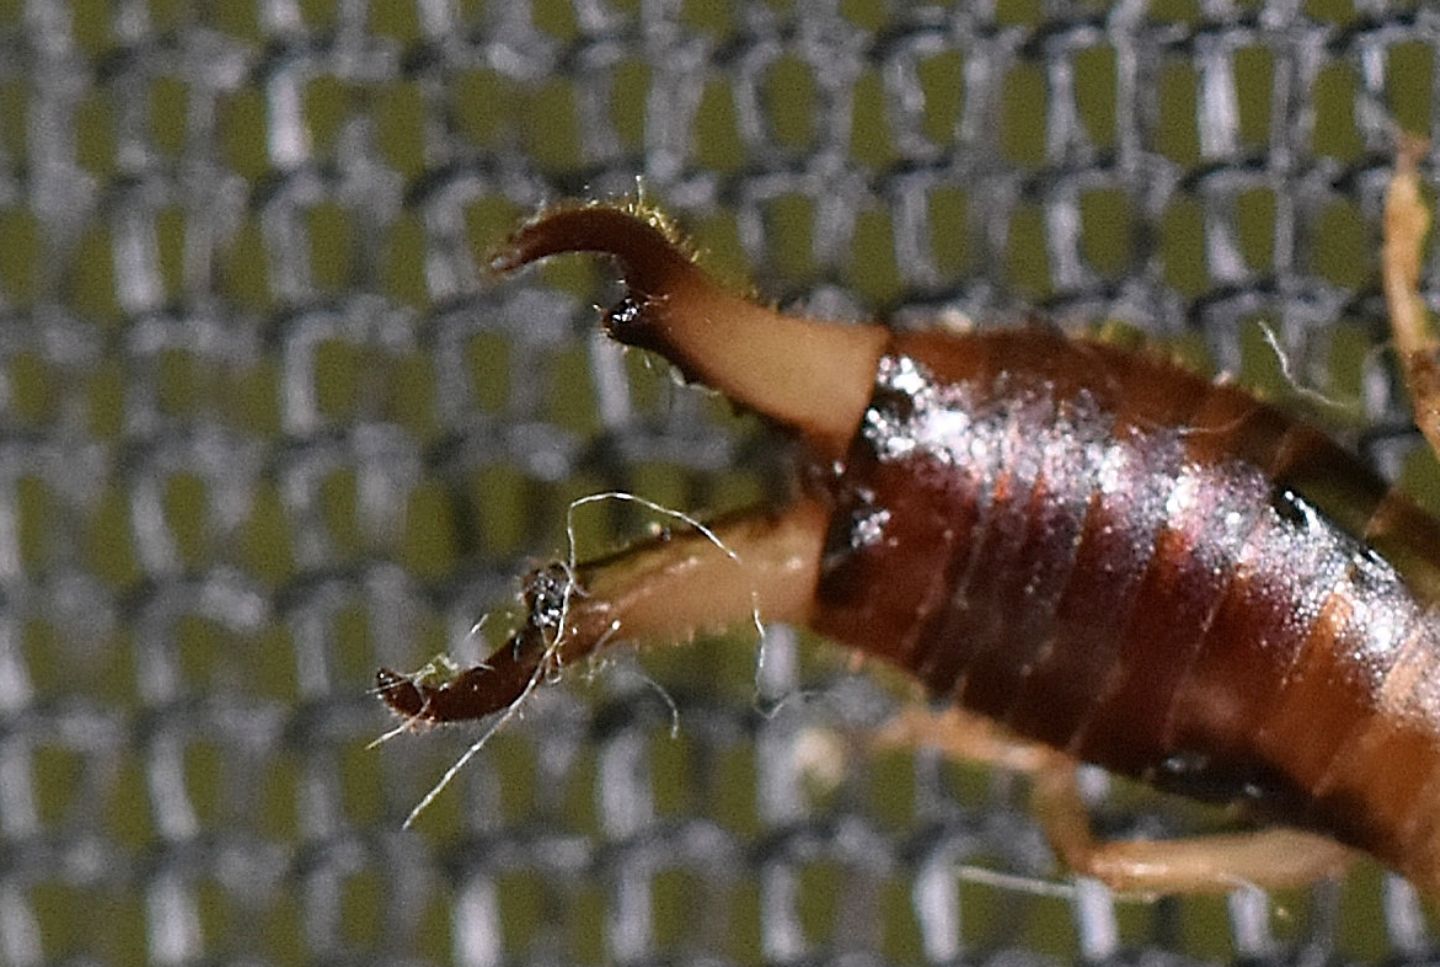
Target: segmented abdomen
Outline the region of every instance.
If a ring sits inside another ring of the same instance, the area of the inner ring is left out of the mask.
[[[1234,388],[1212,385],[1162,362],[1037,332],[953,338],[901,337],[882,363],[875,396],[846,467],[819,594],[818,628],[898,662],[940,694],[1087,761],[1202,798],[1250,800],[1273,819],[1320,828],[1386,859],[1423,883],[1437,880],[1436,828],[1440,803],[1440,625],[1411,587],[1440,572],[1440,529],[1320,435]],[[1406,559],[1409,584],[1375,547]]]

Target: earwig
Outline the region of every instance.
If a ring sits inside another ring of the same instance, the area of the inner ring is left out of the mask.
[[[525,624],[482,666],[422,680],[382,669],[378,684],[389,707],[415,724],[476,719],[508,708],[553,671],[612,641],[672,641],[760,617],[807,626],[834,641],[898,667],[958,710],[955,744],[975,749],[1000,737],[1038,749],[1036,791],[1058,818],[1080,808],[1066,769],[1077,760],[1205,801],[1234,803],[1279,830],[1251,841],[1228,836],[1179,844],[1094,844],[1074,822],[1051,822],[1056,849],[1072,865],[1121,887],[1223,889],[1242,881],[1301,882],[1338,871],[1353,848],[1370,853],[1434,895],[1440,881],[1440,525],[1325,436],[1235,385],[1205,380],[1158,356],[1032,328],[1015,331],[902,332],[793,318],[723,290],[702,272],[665,223],[636,210],[599,204],[548,210],[521,228],[494,262],[503,273],[562,252],[602,252],[620,263],[627,295],[603,320],[614,340],[660,354],[689,379],[713,387],[800,440],[806,456],[799,495],[786,506],[721,518],[705,533],[670,533],[577,568],[545,568],[525,582]],[[1424,223],[1396,243],[1418,251]]]

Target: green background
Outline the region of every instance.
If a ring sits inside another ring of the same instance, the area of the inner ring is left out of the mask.
[[[283,338],[296,305],[276,290],[262,215],[253,205],[224,246],[212,277],[198,286],[184,264],[194,215],[181,204],[155,206],[153,240],[164,297],[148,310],[125,305],[112,223],[96,215],[60,247],[31,197],[0,200],[0,285],[7,328],[2,433],[11,439],[91,440],[106,451],[111,484],[78,522],[46,481],[21,476],[13,494],[20,581],[46,582],[76,562],[120,604],[117,619],[79,663],[64,631],[42,617],[22,621],[20,650],[38,705],[95,707],[122,725],[121,740],[97,752],[66,740],[37,744],[30,766],[46,836],[104,838],[143,871],[118,881],[63,873],[22,886],[48,959],[89,954],[118,965],[156,958],[143,864],[166,836],[156,825],[145,672],[127,607],[161,582],[228,567],[277,600],[324,572],[386,562],[426,589],[450,588],[481,561],[539,559],[563,549],[565,505],[604,486],[596,479],[535,480],[511,467],[419,480],[404,499],[403,525],[385,534],[367,528],[357,475],[338,468],[320,486],[332,556],[318,570],[297,545],[292,509],[273,471],[260,472],[244,521],[221,540],[210,523],[215,495],[202,476],[176,471],[162,488],[162,519],[180,558],[176,574],[149,573],[141,558],[126,459],[153,432],[130,419],[140,395],[174,428],[208,426],[274,454],[315,441],[285,426]],[[283,850],[333,848],[310,839],[304,782],[319,755],[342,787],[346,823],[359,837],[389,832],[462,746],[466,736],[404,737],[376,752],[364,746],[388,723],[361,695],[381,657],[371,603],[357,595],[334,612],[333,680],[358,712],[317,748],[274,742],[246,811],[230,801],[232,748],[226,736],[191,736],[178,760],[203,840],[239,830]],[[311,296],[317,303],[370,293],[413,321],[414,341],[395,345],[337,338],[317,345],[310,375],[326,431],[368,421],[393,427],[431,453],[448,440],[427,321],[446,311],[426,282],[427,225],[409,208],[376,227],[328,196],[305,211]],[[711,269],[786,302],[838,283],[878,315],[903,310],[917,295],[896,258],[892,214],[881,202],[860,213],[852,245],[831,259],[815,257],[813,199],[787,194],[766,205],[767,259],[754,265],[733,212],[718,208],[681,219]],[[600,266],[561,259],[506,285],[563,293],[584,311],[522,370],[504,329],[480,329],[460,348],[476,406],[500,423],[539,419],[586,440],[602,431],[590,375],[586,307],[611,292]],[[589,175],[575,78],[523,79],[480,65],[447,73],[450,135],[479,153],[520,149],[555,186],[575,186]],[[1119,282],[1139,270],[1142,229],[1153,234],[1153,271],[1186,300],[1209,295],[1203,200],[1181,190],[1152,223],[1126,191],[1101,186],[1080,197],[1082,253],[1099,277]],[[423,149],[433,94],[405,73],[371,83],[319,73],[304,88],[303,115],[314,165],[335,164],[349,123],[365,117],[383,163],[410,187],[435,173]],[[302,690],[293,628],[278,620],[240,631],[192,617],[177,632],[184,691],[198,703],[238,695],[297,718],[317,697]],[[1028,198],[1015,207],[1002,259],[983,265],[964,225],[977,202],[958,184],[930,198],[938,290],[986,273],[1007,299],[1044,306],[1055,301],[1042,204]],[[116,123],[137,92],[107,84],[107,70],[131,48],[119,14],[106,2],[65,3],[77,57],[91,68],[74,111],[74,161],[104,192],[131,175]],[[698,776],[696,742],[684,726],[673,740],[662,713],[645,748],[659,817],[705,816],[745,837],[763,834],[748,738]],[[1297,379],[1339,404],[1312,413],[1348,439],[1403,404],[1363,397],[1366,380],[1389,364],[1373,298],[1294,350]],[[299,940],[305,902],[298,881],[284,878],[268,898],[244,897],[202,870],[191,882],[204,954],[221,958],[253,952],[279,964],[327,958]],[[607,885],[585,881],[557,901],[554,882],[522,866],[499,884],[506,952],[555,948],[578,963],[605,961]],[[760,962],[761,887],[669,870],[652,881],[655,947],[685,950],[692,919],[709,915],[714,890],[729,913],[718,951],[743,963]],[[985,885],[962,884],[965,939],[979,951],[1015,945],[1066,959],[1077,955],[1071,907],[1061,899],[1018,902]],[[1378,229],[1372,204],[1352,192],[1315,213],[1303,274],[1374,295]],[[1329,60],[1302,96],[1314,107],[1311,160],[1345,173],[1375,162],[1356,117],[1362,79],[1355,56]],[[1223,899],[1120,907],[1121,942],[1222,960],[1235,956]],[[215,158],[257,196],[275,174],[266,91],[257,72],[216,99]],[[631,489],[662,504],[712,511],[747,505],[773,488],[762,459],[708,472],[662,463],[630,467]],[[812,789],[814,816],[858,809],[897,834],[915,819],[909,754],[886,751],[848,765],[839,786]],[[743,707],[754,700],[754,656],[748,635],[646,659],[649,674],[670,689]],[[1158,338],[1201,367],[1238,363],[1241,380],[1304,411],[1256,317],[1234,332],[1212,333],[1169,319]],[[258,321],[269,338],[249,360],[225,362],[181,348],[138,354],[132,339],[145,313],[177,310]],[[999,154],[1022,175],[1047,168],[1045,63],[1023,57],[1000,80]],[[823,143],[814,69],[788,53],[767,70],[760,98],[774,147],[801,160]],[[1196,120],[1201,78],[1181,49],[1164,64],[1149,149],[1187,173],[1210,165]],[[154,1],[143,9],[152,38],[204,27],[256,52],[278,40],[261,4]],[[380,864],[362,862],[342,884],[342,959],[399,951],[380,926],[396,887]],[[192,149],[194,93],[181,66],[162,63],[139,91],[159,164],[180,164]],[[723,73],[706,90],[694,124],[693,163],[732,180],[755,164]],[[1263,161],[1272,138],[1276,53],[1259,41],[1234,51],[1241,158]],[[1116,51],[1100,41],[1072,59],[1079,117],[1100,156],[1117,149]],[[1384,106],[1402,126],[1428,134],[1436,47],[1415,41],[1386,49]],[[500,824],[522,824],[547,787],[523,733],[502,735],[486,753]],[[878,175],[898,164],[878,68],[853,78],[849,164]],[[1366,867],[1344,887],[1338,936],[1343,956],[1376,960],[1389,953],[1376,900],[1380,873]],[[952,146],[968,67],[963,51],[937,51],[920,69],[927,137]],[[643,152],[652,68],[633,44],[613,71],[609,107],[624,156]],[[15,59],[0,75],[0,147],[15,172],[31,165],[33,76]],[[1254,280],[1276,272],[1277,198],[1259,188],[1239,199],[1232,227]],[[594,750],[581,748],[553,807],[579,838],[603,844]],[[823,949],[845,918],[836,906],[845,869],[820,861],[798,874],[807,939]],[[876,903],[883,956],[908,964],[922,958],[903,875],[884,878]],[[461,217],[477,264],[528,209],[497,192],[468,199]],[[444,963],[455,960],[454,897],[436,887],[408,954]],[[403,55],[424,37],[415,4],[372,4],[364,29]],[[723,45],[744,39],[744,16],[726,3],[681,3],[681,27]],[[980,808],[1013,808],[1021,791],[980,769],[944,766],[957,797]],[[642,514],[582,513],[576,531],[581,552],[598,552],[644,530]],[[449,794],[421,820],[415,841],[441,861],[461,822],[462,796]],[[106,351],[76,363],[36,337],[58,307]],[[625,359],[637,412],[655,415],[681,392],[634,354]],[[417,664],[452,643],[440,608],[416,615],[402,650]],[[535,2],[533,26],[562,45],[584,32],[569,2]],[[296,37],[326,40],[347,22],[337,2],[303,0]],[[108,769],[101,826],[73,822],[81,776]],[[899,21],[898,5],[846,2],[840,11],[857,29],[879,35]],[[1039,33],[1046,4],[996,3],[994,30]],[[1405,485],[1422,501],[1438,505],[1433,458],[1418,450],[1402,462]],[[1283,944],[1312,928],[1306,896],[1284,896],[1272,925]],[[1304,14],[1340,35],[1363,21],[1348,2],[1305,2]],[[20,49],[38,4],[0,1],[0,35]],[[1155,2],[1145,16],[1183,34],[1202,19],[1199,3]],[[703,413],[741,439],[759,441],[763,430],[711,400]],[[815,644],[804,650],[806,674],[830,682],[844,663]],[[546,388],[541,412],[515,412],[516,384],[538,378]],[[1115,814],[1150,811],[1149,799],[1124,789],[1109,800]],[[392,755],[410,760],[398,787],[376,763]],[[495,11],[466,0],[461,15],[478,30]],[[1075,4],[1066,17],[1103,16],[1109,4]],[[587,699],[600,697],[596,683],[570,682]],[[609,5],[634,17],[638,2]]]

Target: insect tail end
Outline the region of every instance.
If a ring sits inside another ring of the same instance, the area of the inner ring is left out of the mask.
[[[604,204],[554,206],[524,224],[490,261],[494,270],[505,273],[557,253],[590,252],[612,256],[620,263],[627,291],[623,300],[605,314],[605,330],[619,342],[658,353],[682,371],[686,378],[713,387],[742,405],[800,433],[826,456],[839,457],[846,451],[872,390],[876,365],[888,342],[888,332],[880,326],[843,326],[786,315],[729,290],[703,271],[668,220],[648,206]]]
[[[415,721],[423,721],[422,716],[425,705],[425,698],[420,689],[410,677],[383,666],[375,674],[375,692],[392,712],[405,719]]]
[[[621,261],[628,286],[657,294],[686,274],[703,278],[699,269],[693,265],[688,247],[666,217],[651,209],[629,204],[598,202],[581,204],[567,203],[547,207],[522,224],[488,259],[488,269],[497,274],[507,274],[539,260],[558,254],[589,252],[609,255]]]
[[[391,711],[417,728],[483,718],[509,707],[522,697],[537,677],[538,660],[522,647],[504,646],[483,664],[463,669],[446,661],[444,675],[436,675],[437,659],[414,674],[404,674],[382,667],[376,674],[376,692]]]

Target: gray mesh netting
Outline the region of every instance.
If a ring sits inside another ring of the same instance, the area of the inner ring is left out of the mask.
[[[1414,893],[1369,865],[1337,889],[1130,904],[1057,873],[1015,779],[904,751],[869,751],[866,738],[896,699],[886,685],[773,628],[758,673],[751,634],[657,655],[543,691],[409,833],[400,821],[475,733],[459,729],[364,747],[390,724],[367,691],[378,663],[410,669],[441,649],[474,660],[484,648],[471,623],[515,593],[514,575],[564,548],[566,507],[575,497],[616,488],[689,510],[734,508],[785,485],[784,456],[756,426],[597,338],[593,306],[614,292],[602,270],[575,258],[495,284],[481,271],[485,250],[545,199],[645,191],[680,219],[718,270],[809,312],[917,325],[947,310],[1010,325],[1029,307],[1066,324],[1121,319],[1263,386],[1284,387],[1261,322],[1274,328],[1296,380],[1342,403],[1332,422],[1421,491],[1433,474],[1414,448],[1386,354],[1374,252],[1394,124],[1434,134],[1440,12],[1379,2],[998,2],[950,7],[854,2],[343,0],[0,0],[0,963],[842,964],[1419,960],[1435,949]],[[1154,834],[1194,819],[1091,775],[1102,829]],[[644,531],[646,514],[609,503],[576,513],[582,554]],[[1045,878],[1047,891],[1020,890],[1006,876]]]

